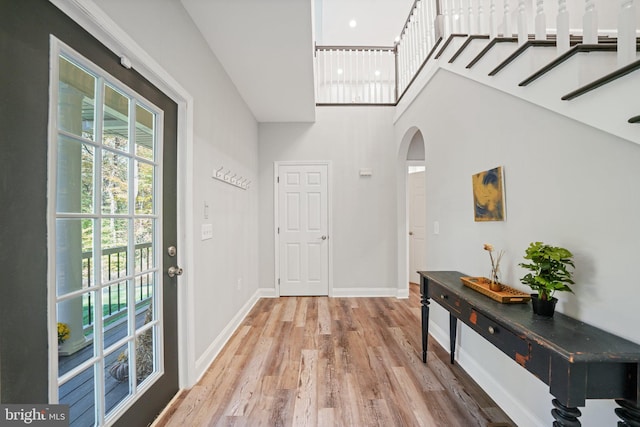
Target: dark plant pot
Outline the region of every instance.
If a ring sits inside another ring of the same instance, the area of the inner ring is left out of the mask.
[[[547,317],[553,317],[555,311],[555,307],[558,300],[554,297],[550,300],[543,300],[538,298],[538,294],[531,294],[531,298],[533,310],[534,313],[540,316]]]

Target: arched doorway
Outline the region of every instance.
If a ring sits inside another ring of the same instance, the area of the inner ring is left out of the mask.
[[[398,297],[407,297],[409,293],[409,282],[418,282],[417,270],[425,268],[426,254],[426,196],[425,192],[426,184],[425,144],[422,132],[416,127],[411,127],[405,133],[399,146],[397,162],[398,194]]]

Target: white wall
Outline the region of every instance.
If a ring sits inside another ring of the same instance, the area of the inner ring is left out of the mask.
[[[357,293],[367,289],[396,288],[395,179],[395,149],[393,143],[393,107],[348,107],[321,107],[317,109],[317,122],[313,124],[263,123],[259,125],[260,197],[260,285],[265,288],[274,288],[274,161],[285,161],[326,160],[331,161],[333,185],[330,189],[333,205],[331,214],[333,255],[329,262],[333,264],[333,285],[337,295],[349,294],[349,289],[359,288]],[[359,177],[359,168],[371,168],[374,174],[369,177]]]
[[[575,294],[559,294],[558,310],[567,314],[636,342],[640,343],[640,315],[636,307],[640,289],[633,278],[640,254],[640,193],[636,190],[640,177],[640,147],[447,71],[441,69],[397,122],[395,131],[397,146],[409,128],[415,125],[422,132],[426,145],[427,195],[427,231],[436,220],[440,223],[440,235],[427,234],[427,264],[429,270],[457,270],[473,276],[489,274],[490,262],[481,245],[486,242],[506,251],[501,267],[504,282],[527,291],[518,281],[524,271],[517,267],[529,242],[540,241],[569,248],[576,255]],[[543,384],[471,331],[463,327],[460,338],[460,363],[521,427],[551,424],[551,396]],[[473,221],[471,175],[499,165],[504,166],[507,216],[506,222],[478,223]],[[588,401],[582,419],[584,427],[616,424],[613,401]],[[448,315],[433,303],[434,332],[442,338],[448,329]]]
[[[193,170],[178,171],[192,179],[193,203],[184,209],[193,222],[193,229],[185,231],[193,237],[193,246],[186,249],[192,261],[192,271],[186,270],[179,286],[190,286],[193,305],[185,310],[191,317],[193,324],[191,342],[185,342],[185,336],[181,337],[181,345],[192,345],[193,353],[189,362],[193,370],[192,381],[202,374],[223,342],[224,336],[232,332],[227,327],[255,296],[258,288],[257,212],[258,130],[257,123],[220,64],[208,47],[179,1],[165,0],[96,0],[97,4],[188,91],[194,97],[193,150]],[[222,166],[253,181],[251,188],[245,191],[211,179],[212,171]],[[214,239],[203,241],[199,238],[202,223],[212,223]],[[204,219],[204,202],[209,204],[209,220]]]

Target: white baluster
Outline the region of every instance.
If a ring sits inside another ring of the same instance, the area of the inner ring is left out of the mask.
[[[483,0],[478,0],[477,19],[477,33],[480,34],[485,34],[484,15]]]
[[[407,37],[408,59],[408,69],[409,77],[413,72],[414,62],[414,58],[413,27],[412,16],[410,16],[409,21],[407,27]]]
[[[327,50],[323,51],[323,79],[324,97],[323,102],[328,102],[328,100],[330,96],[328,80],[327,79],[328,75],[328,71]]]
[[[403,73],[403,91],[408,85],[410,72],[409,67],[410,62],[409,64],[410,53],[408,49],[408,45],[406,40],[406,33],[405,36],[403,48],[403,64],[404,68]]]
[[[353,102],[354,98],[354,66],[353,64],[355,51],[349,50],[348,58],[349,60],[348,72],[349,72],[348,95],[348,97],[345,93],[345,103],[349,102]]]
[[[624,66],[635,60],[636,56],[636,29],[637,24],[635,20],[636,12],[636,8],[634,4],[634,0],[620,0],[620,9],[618,21],[618,66]]]
[[[510,0],[504,0],[504,17],[503,21],[504,33],[504,37],[510,37],[514,34],[512,34],[511,25],[511,20],[510,3],[509,5]]]
[[[387,96],[387,100],[391,102],[392,98],[395,102],[395,98],[401,94],[395,94],[396,82],[397,77],[395,70],[395,59],[392,52],[390,52],[391,60],[387,61],[388,65],[387,70],[387,79],[388,85]]]
[[[460,33],[464,33],[468,32],[467,24],[464,16],[465,12],[463,4],[463,0],[459,0],[458,19],[458,32]]]
[[[519,0],[518,3],[518,44],[523,45],[528,39],[528,31],[526,17],[526,13],[525,0]]]
[[[371,83],[372,79],[371,75],[372,71],[372,65],[371,56],[372,52],[371,50],[367,50],[367,60],[368,64],[366,70],[366,87],[367,85],[366,95],[364,101],[370,103],[374,101],[372,101],[371,88]]]
[[[333,103],[333,87],[334,89],[333,76],[334,71],[333,64],[333,50],[329,50],[329,69],[331,73],[330,75],[329,73],[329,103]]]
[[[435,43],[437,39],[438,35],[438,25],[436,21],[442,17],[437,15],[434,2],[430,2],[432,3],[427,4],[426,12],[427,32],[427,47],[426,51],[427,55]]]
[[[583,43],[588,44],[598,44],[598,30],[597,13],[594,0],[585,0],[585,13],[583,19]]]
[[[429,22],[431,26],[432,30],[431,34],[433,37],[432,44],[429,45],[429,50],[434,46],[437,39],[444,36],[445,27],[444,18],[442,14],[442,10],[439,10],[439,14],[435,1],[430,3],[430,11]]]
[[[404,69],[403,60],[404,54],[403,50],[405,49],[403,47],[400,43],[398,46],[398,71],[397,75],[398,83],[397,83],[400,94],[403,90],[404,80]]]
[[[558,12],[557,21],[557,51],[559,55],[565,52],[569,49],[570,45],[569,17],[569,13],[567,9],[566,0],[559,0]]]
[[[365,84],[366,82],[365,77],[365,73],[367,72],[366,67],[366,53],[364,49],[362,49],[360,57],[359,71],[359,76],[358,80],[359,84],[359,98],[360,96],[359,102],[365,102]]]
[[[536,6],[535,29],[535,40],[542,40],[546,39],[546,17],[544,11],[544,0],[536,0]]]
[[[320,70],[320,51],[316,50],[315,55],[315,73],[316,77],[315,92],[315,96],[316,102],[321,102],[320,99],[320,83],[321,79]]]
[[[406,79],[411,72],[412,51],[411,47],[410,19],[405,28],[405,37],[403,41],[404,45],[405,61],[405,73],[407,74]]]
[[[468,34],[476,34],[478,33],[477,29],[474,28],[473,11],[473,1],[471,0],[467,0],[468,2],[466,21],[467,25],[467,30]]]
[[[374,64],[375,87],[374,85],[375,91],[375,103],[382,103],[381,97],[382,69],[381,71],[382,59],[382,50],[374,52]]]
[[[414,74],[417,68],[418,56],[418,29],[416,19],[416,10],[414,9],[411,16],[411,34],[412,56],[412,75]]]
[[[497,35],[497,26],[496,11],[495,0],[491,0],[490,2],[489,17],[489,33],[491,38],[495,38]]]
[[[420,11],[417,6],[414,10],[414,17],[415,19],[414,23],[415,27],[415,43],[416,53],[415,51],[416,58],[416,62],[419,66],[421,61],[422,45],[422,36],[421,31],[422,23],[420,17]]]
[[[445,25],[444,28],[444,32],[443,37],[446,38],[452,33],[451,19],[451,15],[449,5],[452,0],[443,0],[443,12],[442,10]]]
[[[342,77],[342,103],[347,103],[347,80],[346,82],[347,76],[347,50],[343,48],[342,53],[343,72]]]
[[[418,1],[419,5],[420,27],[421,31],[420,32],[420,62],[422,62],[426,56],[427,53],[428,35],[427,5],[422,1]]]
[[[426,47],[425,40],[426,42],[426,35],[427,23],[425,13],[426,5],[423,0],[418,0],[416,4],[416,10],[418,26],[418,34],[419,56],[422,61]]]

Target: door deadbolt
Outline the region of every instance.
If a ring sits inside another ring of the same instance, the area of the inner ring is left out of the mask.
[[[177,252],[177,250],[175,246],[170,246],[169,248],[168,246],[167,252],[170,257],[172,257],[176,256]]]

